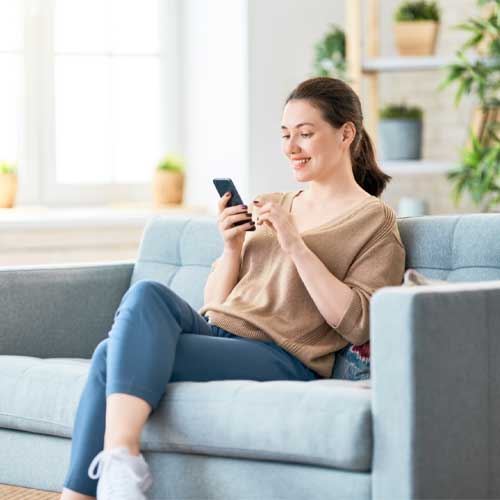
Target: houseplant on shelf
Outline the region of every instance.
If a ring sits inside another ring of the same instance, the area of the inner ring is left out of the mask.
[[[452,199],[457,207],[464,191],[469,193],[474,204],[483,212],[489,212],[500,203],[500,0],[479,0],[478,4],[485,9],[485,14],[470,19],[454,28],[472,32],[470,37],[456,53],[456,61],[447,67],[447,74],[439,86],[441,90],[453,83],[458,83],[455,98],[455,106],[459,104],[464,94],[471,94],[477,99],[478,105],[474,111],[471,127],[468,132],[469,140],[465,147],[461,150],[459,167],[447,173],[447,178],[453,183]]]
[[[0,208],[13,208],[17,192],[17,168],[15,164],[4,161],[0,161]]]
[[[336,25],[331,24],[330,29],[321,40],[316,43],[314,47],[315,51],[314,64],[314,76],[326,76],[338,78],[347,81],[346,66],[346,40],[344,31]]]
[[[423,113],[420,107],[412,107],[404,104],[389,104],[380,110],[379,115],[380,120],[379,125],[379,134],[380,154],[381,160],[417,160],[421,158],[422,140],[422,119]]]
[[[407,56],[422,56],[434,54],[440,19],[440,11],[435,1],[406,1],[399,6],[395,12],[394,17],[394,30],[397,48],[400,55]]]
[[[184,161],[180,156],[173,154],[167,154],[158,164],[155,170],[153,182],[154,205],[158,207],[167,205],[178,204],[182,204],[184,188]]]

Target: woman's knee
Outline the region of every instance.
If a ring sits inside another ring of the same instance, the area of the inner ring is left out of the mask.
[[[176,308],[176,302],[180,297],[166,285],[154,280],[144,279],[136,282],[130,287],[127,293],[132,303],[140,303],[141,308],[149,306],[156,307],[159,303],[161,307],[169,307]]]
[[[130,295],[137,299],[138,298],[149,302],[157,297],[167,301],[171,300],[175,297],[175,293],[166,285],[154,280],[144,279],[136,282],[131,286],[127,292],[127,295]]]

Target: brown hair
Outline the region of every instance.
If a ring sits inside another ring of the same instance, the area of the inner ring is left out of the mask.
[[[392,177],[382,172],[376,161],[372,141],[363,126],[363,117],[360,100],[357,95],[349,85],[340,79],[328,77],[315,77],[302,82],[291,92],[284,105],[291,100],[306,99],[322,113],[322,118],[335,128],[340,128],[344,123],[351,121],[356,129],[356,135],[350,146],[350,153],[354,176],[357,183],[366,191],[374,196],[379,197]]]

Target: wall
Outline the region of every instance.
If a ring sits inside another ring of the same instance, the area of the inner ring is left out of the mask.
[[[331,21],[342,22],[343,2],[280,0],[267,1],[261,0],[187,0],[182,3],[184,102],[185,110],[184,147],[189,169],[186,194],[188,204],[207,203],[210,211],[215,212],[218,196],[212,184],[212,177],[232,177],[245,202],[260,192],[297,189],[292,170],[281,152],[280,125],[282,106],[289,91],[310,72],[312,61],[311,47],[318,37],[318,31],[326,30]]]
[[[182,100],[184,112],[183,133],[183,143],[188,169],[186,180],[186,204],[206,204],[211,211],[215,211],[219,197],[211,179],[215,177],[231,177],[243,196],[248,190],[248,109],[247,24],[247,0],[181,0],[182,41],[184,66],[183,71]]]
[[[302,186],[295,181],[293,172],[281,151],[280,126],[282,108],[286,97],[296,84],[311,76],[315,44],[333,23],[345,26],[344,0],[209,0],[186,0],[183,4],[185,117],[184,142],[189,164],[188,203],[207,203],[210,211],[215,212],[218,197],[210,179],[216,176],[232,177],[246,202],[260,192],[295,190]],[[435,89],[444,74],[442,70],[437,72],[393,73],[380,75],[381,103],[402,99],[423,106],[425,114],[423,154],[425,159],[452,161],[458,159],[458,150],[464,142],[473,102],[467,98],[458,109],[453,105],[454,87],[440,93]],[[467,195],[460,207],[453,207],[450,196],[452,186],[443,175],[395,176],[382,198],[395,208],[401,196],[412,195],[427,199],[432,213],[445,213],[477,211]],[[453,55],[464,39],[464,33],[450,28],[477,12],[476,0],[441,0],[443,19],[436,54]],[[385,0],[381,3],[381,55],[396,55],[392,31],[392,14],[400,0]]]
[[[307,0],[307,2],[295,0],[250,0],[249,5],[249,39],[250,113],[250,166],[251,170],[250,189],[252,195],[268,191],[291,191],[303,186],[295,181],[293,170],[281,150],[281,136],[280,129],[282,110],[287,96],[294,87],[303,80],[312,76],[312,71],[314,55],[313,46],[323,34],[328,31],[331,23],[343,25],[344,13],[344,1]]]

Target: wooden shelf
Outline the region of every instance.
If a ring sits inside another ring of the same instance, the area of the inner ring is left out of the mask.
[[[426,56],[420,56],[410,57],[406,57],[377,57],[366,59],[362,64],[362,71],[367,74],[371,73],[384,72],[412,71],[431,70],[443,69],[445,66],[453,63],[454,58],[450,57]]]
[[[450,162],[431,160],[402,160],[400,161],[380,161],[380,166],[383,171],[391,176],[412,175],[443,175],[456,167],[456,163]]]
[[[392,57],[372,57],[364,59],[361,66],[362,73],[369,74],[384,72],[415,71],[425,71],[442,69],[456,61],[456,57],[448,56],[394,56]],[[495,62],[489,58],[472,55],[468,59],[472,62],[480,60],[487,65],[493,64]]]

